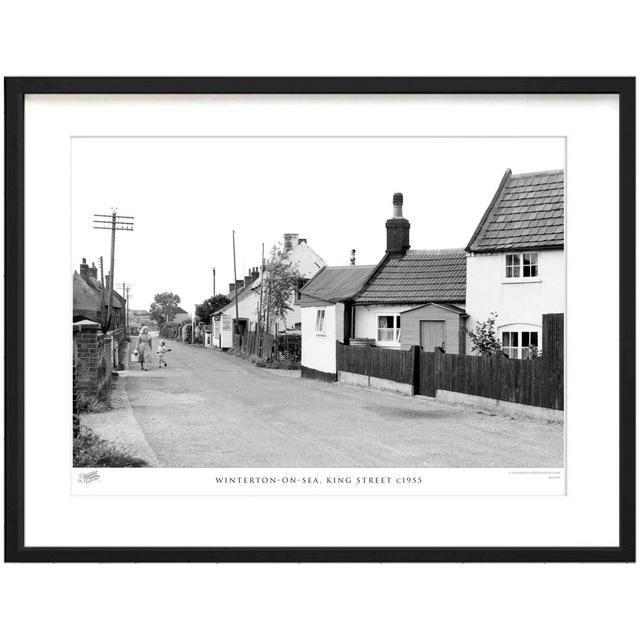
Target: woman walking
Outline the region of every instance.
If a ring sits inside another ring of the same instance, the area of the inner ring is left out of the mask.
[[[151,363],[152,357],[152,343],[151,338],[148,332],[148,327],[144,326],[141,330],[137,340],[136,349],[138,353],[138,360],[141,366],[141,369],[146,371],[148,370],[147,366]]]

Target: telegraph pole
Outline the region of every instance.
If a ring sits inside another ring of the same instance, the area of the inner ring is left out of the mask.
[[[102,330],[108,330],[111,324],[113,303],[114,277],[115,276],[114,269],[115,249],[116,231],[133,231],[133,222],[134,218],[131,216],[121,216],[117,214],[117,208],[112,208],[112,214],[94,214],[94,229],[111,230],[110,280],[109,281],[109,294],[107,316],[106,326]]]
[[[103,256],[100,256],[99,260],[100,268],[101,293],[100,320],[102,326],[104,327],[105,325],[103,314],[104,314],[104,265]]]
[[[216,291],[216,271],[215,267],[212,268],[213,276],[213,296],[215,299]]]
[[[124,282],[122,284],[122,296],[125,301],[124,313],[125,321],[125,330],[128,330],[128,300],[129,292],[131,285]]]
[[[235,289],[234,287],[235,298],[236,320],[236,332],[239,333],[239,322],[238,299],[237,283],[236,264],[235,237],[235,230],[232,231],[233,249],[234,275]]]

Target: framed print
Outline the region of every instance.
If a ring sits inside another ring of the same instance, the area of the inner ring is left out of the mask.
[[[635,87],[634,78],[9,78],[5,80],[6,561],[558,562],[635,560]]]

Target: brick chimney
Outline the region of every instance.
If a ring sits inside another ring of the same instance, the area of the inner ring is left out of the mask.
[[[235,282],[231,282],[233,283],[229,283],[229,294],[233,294],[235,291],[236,286]]]
[[[238,280],[236,280],[236,290],[239,291],[243,288],[244,284],[244,280],[242,279]]]
[[[95,267],[95,263],[92,263],[91,267],[89,269],[89,275],[95,279],[97,280],[98,276],[98,271],[96,265]]]
[[[393,196],[393,217],[386,221],[387,237],[387,245],[386,252],[397,257],[403,256],[410,247],[409,238],[410,225],[409,221],[404,218],[402,213],[403,197],[403,193],[395,193]]]
[[[283,237],[283,248],[285,253],[287,253],[298,244],[298,240],[299,234],[285,233]]]
[[[356,250],[354,249],[352,249],[350,255],[350,265],[355,265],[356,263]]]
[[[88,277],[89,275],[89,267],[87,263],[85,258],[82,258],[82,262],[80,265],[80,275],[84,278]]]
[[[258,278],[260,273],[258,267],[256,267],[252,269],[252,282],[255,282]]]
[[[249,270],[248,275],[244,277],[244,286],[245,288],[249,286],[252,282],[252,270]]]

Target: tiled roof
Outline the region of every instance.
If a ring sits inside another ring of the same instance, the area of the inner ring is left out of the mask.
[[[325,267],[300,290],[300,306],[307,306],[325,302],[332,303],[349,299],[358,293],[375,268],[375,265],[350,265],[352,266]]]
[[[557,170],[513,175],[507,170],[495,196],[470,241],[467,250],[472,252],[497,251],[537,248],[562,248],[564,244],[564,170]]]
[[[361,304],[394,303],[465,302],[466,289],[466,257],[463,249],[445,249],[441,250],[410,250],[401,258],[388,258],[354,301]]]
[[[102,285],[98,280],[90,276],[84,277],[75,272],[73,273],[73,308],[76,309],[100,311],[101,307],[101,295]],[[113,308],[123,308],[125,300],[114,288],[113,304]],[[105,306],[108,304],[108,291],[106,288],[103,302]]]

